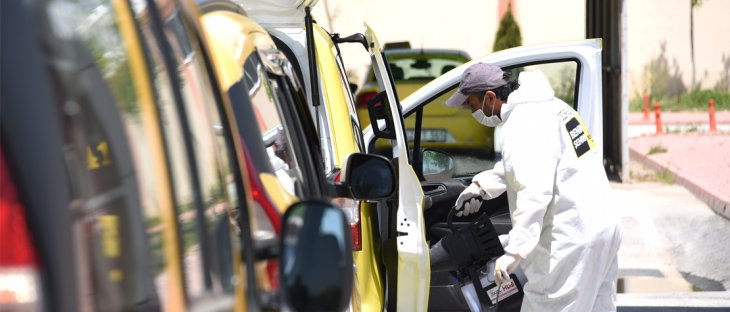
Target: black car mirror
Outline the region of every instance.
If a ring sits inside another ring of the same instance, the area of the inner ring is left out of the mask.
[[[442,180],[452,178],[455,172],[455,166],[453,157],[449,154],[442,151],[431,149],[424,149],[421,151],[422,155],[421,167],[420,169],[426,181]]]
[[[374,136],[378,138],[389,139],[395,140],[396,138],[393,120],[391,114],[386,92],[382,91],[368,101],[368,112],[373,131]],[[385,121],[385,129],[380,129],[378,121],[383,120]]]
[[[348,307],[352,291],[353,273],[352,245],[349,224],[342,210],[328,203],[317,201],[303,201],[289,207],[283,217],[280,246],[281,254],[279,270],[283,302],[291,311],[342,311]]]
[[[352,153],[345,159],[345,165],[343,170],[344,178],[338,185],[340,189],[345,188],[339,192],[341,195],[360,200],[369,200],[376,201],[390,198],[394,195],[396,182],[395,171],[392,165],[388,159],[382,156],[373,154]]]

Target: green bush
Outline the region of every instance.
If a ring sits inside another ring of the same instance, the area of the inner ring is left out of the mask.
[[[511,6],[509,6],[507,11],[500,22],[495,41],[493,47],[493,52],[494,52],[514,47],[521,46],[522,42],[520,28],[511,12]]]
[[[699,90],[697,91],[683,94],[677,97],[669,98],[664,98],[659,101],[661,105],[661,110],[670,112],[683,111],[701,111],[703,112],[708,110],[708,102],[710,98],[715,99],[715,107],[716,111],[726,110],[730,110],[730,92],[725,91],[707,90]],[[643,112],[643,98],[638,97],[631,100],[629,104],[629,110],[632,112]],[[656,100],[652,98],[650,101],[650,113],[653,113],[654,109],[653,106]]]

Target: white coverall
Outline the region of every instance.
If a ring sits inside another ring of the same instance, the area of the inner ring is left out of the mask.
[[[576,111],[556,97],[542,71],[520,73],[520,88],[511,93],[507,102],[502,105],[500,117],[503,121],[502,160],[491,169],[477,175],[472,179],[486,194],[486,199],[495,197],[507,190],[512,225],[505,251],[524,258],[520,263],[528,280],[524,288],[525,295],[521,311],[615,311],[617,268],[617,253],[621,239],[621,231],[610,204],[609,185],[602,163],[601,147],[596,145]]]

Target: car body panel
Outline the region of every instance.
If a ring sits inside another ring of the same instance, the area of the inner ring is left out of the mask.
[[[354,252],[355,274],[355,283],[353,291],[353,311],[383,311],[385,302],[385,277],[382,269],[379,263],[381,254],[381,248],[375,240],[375,230],[376,226],[375,213],[375,204],[371,203],[362,203],[360,213],[362,250],[358,252]]]
[[[344,161],[350,153],[363,151],[360,126],[353,126],[352,119],[357,120],[353,99],[343,73],[336,59],[336,49],[328,33],[315,23],[313,35],[315,41],[319,82],[319,108],[312,105],[308,107],[314,120],[318,122],[325,174],[335,173],[342,166]],[[362,250],[353,252],[355,267],[354,287],[351,307],[353,311],[383,311],[385,301],[385,274],[381,263],[380,246],[376,238],[375,203],[360,202],[360,228]],[[256,1],[244,1],[242,5],[249,16],[269,31],[271,35],[281,41],[289,49],[291,61],[296,63],[307,93],[307,99],[311,102],[311,86],[304,20],[304,5],[295,2],[258,0]]]
[[[354,152],[360,152],[362,148],[358,145],[360,133],[355,133],[359,128],[352,123],[354,111],[346,104],[352,101],[349,89],[342,79],[342,73],[335,58],[335,47],[327,32],[315,23],[314,28],[315,46],[317,50],[320,84],[322,99],[327,108],[325,112],[330,126],[330,140],[333,147],[336,168],[341,168],[347,156]],[[355,274],[355,288],[353,292],[353,311],[382,310],[385,301],[384,282],[384,277],[379,266],[379,248],[373,238],[375,225],[372,221],[375,208],[373,203],[362,202],[360,206],[360,222],[362,250],[354,252]]]
[[[277,177],[269,173],[259,173],[259,178],[262,182],[263,186],[269,194],[276,194],[276,196],[270,196],[270,198],[282,214],[286,209],[286,208],[301,200],[295,195],[290,193],[286,190]]]
[[[13,1],[3,5],[3,76],[15,76],[12,96],[5,92],[10,82],[3,81],[2,153],[10,159],[10,172],[23,173],[14,180],[22,196],[35,241],[32,247],[39,253],[41,311],[133,310],[165,310],[180,311],[199,308],[210,299],[221,309],[243,311],[249,302],[243,291],[249,282],[242,273],[241,245],[236,243],[233,197],[223,188],[214,199],[183,211],[179,195],[184,188],[194,188],[208,200],[224,174],[236,166],[229,140],[218,146],[210,124],[221,116],[218,112],[224,104],[207,64],[206,48],[199,40],[196,10],[184,1],[153,2],[105,1]],[[181,136],[169,129],[171,123],[180,120],[186,124],[197,144],[215,149],[197,157],[208,165],[197,167],[202,173],[197,185],[190,176],[177,180],[178,171],[192,172],[190,162],[175,165],[172,161],[191,155],[171,155],[171,141],[178,141]],[[190,43],[185,65],[176,61],[169,41]],[[208,244],[213,224],[210,219],[222,220],[219,234],[230,240],[215,246]],[[10,60],[14,63],[32,63],[38,67],[13,68],[5,66],[8,56],[20,51],[26,55]],[[250,205],[245,183],[232,182],[243,206]],[[185,119],[174,113],[192,106],[201,110],[201,114]],[[221,265],[215,269],[205,264],[204,253],[217,255]],[[46,137],[60,146],[36,146],[35,136]],[[5,42],[10,20],[17,40],[10,46]],[[20,131],[11,118],[33,127],[34,132]],[[68,200],[47,201],[55,193],[65,193]],[[167,38],[162,33],[178,25],[185,26]],[[44,100],[27,102],[40,89]],[[31,159],[38,155],[48,159],[34,164]],[[54,123],[43,123],[41,116],[53,117]],[[23,84],[21,78],[35,80],[34,84]],[[212,284],[205,281],[204,274],[211,274]],[[72,273],[59,279],[58,271]],[[226,153],[226,163],[216,157]],[[196,227],[202,231],[191,231],[184,226]],[[241,236],[250,235],[242,226]],[[52,180],[60,173],[65,179]],[[192,253],[190,246],[203,252]],[[238,279],[235,286],[226,282]],[[17,27],[28,23],[34,27]]]
[[[342,104],[348,102],[347,98],[351,96],[345,91],[348,90],[342,81],[340,71],[335,58],[334,45],[326,31],[316,24],[314,25],[315,35],[315,46],[317,50],[317,64],[319,68],[319,73],[321,92],[324,97],[324,103],[327,107],[329,126],[331,130],[331,140],[335,148],[336,164],[338,168],[342,168],[345,158],[352,152],[359,150],[354,139],[356,135],[352,126],[350,111],[347,106]]]
[[[407,145],[402,118],[398,118],[401,114],[400,108],[381,48],[376,36],[370,27],[366,24],[365,36],[369,44],[374,71],[377,78],[380,89],[386,91],[393,120],[396,142],[393,153],[397,156],[398,166],[398,204],[396,224],[398,234],[397,239],[398,263],[397,304],[399,310],[423,311],[427,310],[430,281],[430,270],[429,249],[425,239],[425,234],[423,214],[423,192],[418,179],[409,162]]]
[[[207,35],[208,45],[215,48],[210,50],[220,82],[224,90],[229,90],[244,77],[244,63],[250,54],[260,50],[276,50],[275,45],[265,29],[252,20],[236,13],[225,11],[214,11],[202,15],[200,19]],[[267,172],[259,172],[258,177],[270,199],[274,204],[275,208],[281,213],[288,207],[298,201],[298,197],[287,190],[276,176]],[[236,102],[232,105],[241,105]]]
[[[319,0],[249,0],[239,2],[250,18],[254,20],[267,30],[272,36],[282,41],[293,55],[294,60],[289,60],[296,63],[307,94],[307,98],[311,103],[312,91],[310,76],[310,69],[307,51],[305,24],[305,8],[314,6]],[[332,41],[321,28],[315,24],[313,33],[317,48],[318,64],[323,61],[327,64],[319,66],[319,96],[320,102],[309,106],[312,117],[317,124],[321,142],[322,154],[326,173],[341,167],[342,161],[349,153],[343,154],[330,144],[333,139],[332,119],[328,110],[316,107],[326,104],[328,100],[341,99],[336,90],[340,79],[336,66],[332,66],[333,62],[332,53],[327,50],[332,48]],[[324,57],[328,60],[319,60]],[[344,138],[337,141],[343,142]],[[325,85],[329,86],[325,90]]]
[[[237,212],[242,218],[243,222],[233,225],[226,221],[225,232],[243,239],[232,239],[228,241],[228,247],[223,244],[222,248],[231,248],[232,273],[239,282],[232,282],[233,289],[231,298],[218,297],[219,308],[224,309],[230,308],[234,311],[247,311],[260,305],[255,295],[256,284],[264,281],[266,275],[262,272],[253,273],[253,257],[251,247],[242,250],[240,243],[251,239],[251,221],[253,201],[249,191],[250,187],[244,178],[239,177],[246,176],[247,168],[243,159],[241,144],[240,140],[232,138],[225,148],[237,151],[230,161],[231,169],[238,169],[239,178],[235,178],[230,183],[235,186],[230,191],[229,200],[242,211]],[[211,55],[206,35],[202,29],[200,21],[200,12],[193,0],[179,0],[179,9],[189,20],[194,34],[203,41],[198,43],[203,53],[208,66],[215,67],[216,58]],[[222,94],[221,77],[217,76],[212,68],[206,68],[213,97],[219,101],[218,105],[223,115],[220,120],[230,127],[229,133],[236,133],[236,127],[228,97]],[[206,303],[200,302],[195,305],[185,301],[185,297],[181,297],[183,309],[199,308]],[[234,212],[228,211],[229,218],[234,217]],[[169,254],[169,258],[174,256],[178,254]],[[170,235],[178,236],[179,232]],[[185,243],[178,241],[179,246]],[[180,216],[172,215],[173,219]],[[231,197],[237,197],[233,201]],[[122,1],[112,1],[117,3]],[[184,281],[181,286],[185,286]]]
[[[205,14],[200,17],[201,24],[208,34],[206,38],[211,46],[215,46],[226,47],[233,44],[232,49],[211,49],[211,56],[216,65],[217,71],[221,86],[224,90],[228,90],[232,85],[239,81],[243,74],[243,62],[247,56],[255,51],[254,40],[250,40],[249,37],[254,36],[265,36],[265,31],[253,21],[243,18],[238,15],[231,12],[222,11]],[[230,28],[234,30],[223,32],[216,32],[213,30]]]
[[[216,63],[215,70],[222,79],[222,87],[230,96],[238,129],[247,156],[245,162],[250,166],[249,175],[254,200],[253,237],[255,241],[268,242],[271,238],[279,237],[281,216],[289,206],[303,199],[322,198],[321,189],[324,178],[315,162],[319,163],[307,144],[305,120],[293,121],[289,119],[300,103],[297,89],[302,86],[290,72],[291,64],[277,47],[269,33],[259,24],[245,15],[240,6],[228,1],[211,1],[200,3],[204,13],[201,19]],[[278,305],[274,295],[279,289],[278,261],[261,260],[255,264],[257,276],[268,276],[258,280],[257,291],[267,294],[263,302],[265,310]]]
[[[319,101],[310,108],[313,118],[318,121],[320,141],[322,142],[326,173],[330,174],[343,166],[343,162],[349,154],[361,151],[364,147],[361,140],[361,128],[358,122],[357,114],[344,69],[338,58],[338,52],[330,35],[318,25],[313,24],[313,34],[316,50],[318,85]],[[299,2],[275,1],[250,1],[242,3],[246,12],[286,46],[299,65],[300,75],[307,87],[305,91],[310,92],[313,81],[309,81],[309,72],[306,36],[303,23],[305,6]],[[385,274],[381,263],[380,242],[376,241],[375,207],[371,204],[363,203],[360,208],[360,216],[362,240],[362,250],[354,253],[356,267],[355,290],[353,296],[353,310],[383,310],[385,299]],[[405,133],[399,121],[400,150],[399,171],[400,191],[404,194],[415,194],[415,196],[402,196],[398,201],[401,216],[409,221],[409,228],[404,224],[403,231],[408,234],[397,239],[401,241],[420,239],[422,248],[415,251],[403,250],[401,271],[410,277],[421,276],[428,276],[428,252],[423,238],[422,225],[422,217],[415,212],[421,209],[422,194],[416,177],[408,161]],[[425,307],[427,299],[422,290],[428,287],[428,280],[415,292],[408,292],[412,287],[401,284],[402,301],[416,293],[421,293],[410,300],[422,302],[420,304],[402,303],[403,309],[408,310],[413,306]],[[397,103],[392,87],[389,86],[391,103]],[[380,58],[380,62],[384,62],[379,51],[372,59]],[[387,72],[383,71],[383,77],[390,83]],[[389,113],[400,115],[397,108]],[[414,267],[419,269],[410,273]]]
[[[164,149],[164,136],[159,125],[159,118],[150,77],[146,74],[148,67],[142,52],[142,46],[134,28],[134,18],[131,13],[131,9],[127,7],[126,2],[114,1],[114,7],[119,17],[122,34],[127,45],[127,50],[130,56],[131,69],[135,88],[139,94],[140,116],[150,142],[150,153],[154,156],[150,159],[154,168],[160,207],[162,214],[163,222],[166,226],[162,228],[164,240],[170,242],[176,242],[178,229],[174,204],[174,197],[169,179],[164,178],[171,176],[167,164],[166,153]],[[166,274],[170,281],[169,294],[164,305],[174,310],[183,309],[186,305],[181,271],[183,266],[178,257],[171,257],[171,263],[166,268]],[[170,255],[176,255],[181,253],[179,244],[164,244],[165,254]]]

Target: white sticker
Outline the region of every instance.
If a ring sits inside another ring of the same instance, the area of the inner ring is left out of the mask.
[[[514,294],[518,293],[519,290],[514,281],[510,278],[509,280],[503,281],[499,295],[499,301],[501,302],[506,298]],[[487,291],[489,297],[492,303],[492,304],[496,304],[497,294],[497,287],[493,287]]]

